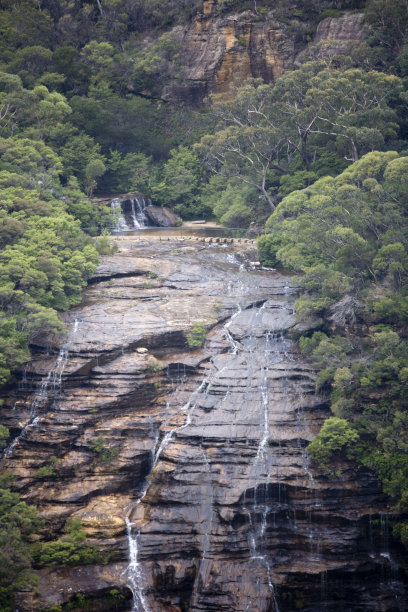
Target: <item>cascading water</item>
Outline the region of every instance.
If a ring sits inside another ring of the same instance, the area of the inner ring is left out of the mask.
[[[232,317],[223,326],[221,332],[230,347],[228,353],[225,357],[226,364],[220,367],[210,361],[209,371],[182,410],[187,416],[183,424],[166,432],[153,457],[152,470],[157,466],[164,450],[173,441],[177,441],[180,437],[193,424],[196,407],[206,403],[206,398],[216,397],[220,407],[224,405],[228,411],[231,391],[229,387],[222,390],[222,396],[219,395],[224,373],[239,360],[245,363],[248,379],[247,384],[250,389],[257,385],[260,371],[259,392],[260,390],[258,440],[249,477],[256,490],[266,489],[265,476],[271,459],[268,451],[269,427],[269,363],[283,358],[287,350],[287,342],[282,333],[271,334],[268,330],[260,332],[262,318],[266,305],[265,300],[260,307],[255,307],[250,310],[250,334],[239,340],[235,338],[231,330],[239,317],[246,314],[239,302]],[[199,500],[202,531],[200,547],[201,551],[191,598],[191,610],[205,610],[205,589],[211,566],[212,529],[216,494],[212,480],[211,458],[202,444],[200,448],[203,476]],[[257,503],[259,495],[255,494],[252,509],[242,508],[249,514],[249,531],[248,536],[251,561],[262,566],[274,611],[279,612],[271,571],[271,564],[262,542],[267,526],[267,515],[269,508],[265,497],[261,506]],[[129,583],[134,594],[134,612],[147,611],[149,605],[143,587],[146,583],[141,570],[137,555],[139,550],[140,530],[132,534],[132,525],[128,525],[130,560],[128,571],[130,576]],[[235,281],[235,289],[241,292],[243,288],[242,279]],[[136,505],[143,501],[147,493],[147,485]],[[247,609],[255,611],[257,604],[255,600],[253,605],[249,603]],[[230,284],[229,293],[233,292]]]
[[[129,562],[126,572],[128,579],[129,588],[131,589],[133,597],[132,612],[149,612],[148,602],[144,593],[144,577],[141,564],[138,557],[138,542],[140,535],[140,531],[133,529],[134,525],[127,516],[126,520],[129,556]],[[162,454],[176,433],[189,426],[191,422],[191,412],[195,409],[197,396],[205,386],[209,384],[209,380],[203,380],[197,390],[196,389],[188,401],[182,408],[182,412],[186,414],[186,421],[181,425],[171,429],[164,435],[160,443],[157,448],[158,436],[156,440],[152,455],[152,459],[151,468],[142,490],[140,497],[132,507],[130,511],[133,515],[146,495],[150,484],[149,478],[157,464]]]
[[[146,219],[145,208],[146,210],[146,203],[145,199],[141,196],[131,199],[131,206],[133,226],[134,229],[139,229],[145,227]]]
[[[281,291],[286,303],[278,306],[264,298],[248,306],[247,299],[249,273],[227,254],[227,261],[239,270],[227,283],[226,294],[233,299],[238,299],[230,319],[219,329],[219,336],[228,346],[228,351],[208,361],[202,381],[180,413],[186,415],[184,423],[166,431],[153,457],[151,470],[160,470],[164,450],[181,444],[192,436],[196,428],[204,432],[208,429],[209,441],[201,443],[195,461],[201,475],[200,484],[193,494],[199,537],[196,571],[188,609],[204,611],[210,608],[211,590],[210,581],[219,503],[228,487],[219,481],[219,467],[213,468],[213,463],[218,461],[216,448],[211,448],[211,435],[219,435],[212,422],[218,413],[234,413],[245,419],[245,412],[241,410],[246,404],[253,419],[247,434],[245,453],[253,455],[246,468],[234,463],[230,467],[232,481],[237,478],[247,481],[248,496],[244,495],[239,512],[248,519],[247,537],[248,541],[248,569],[258,567],[258,587],[252,585],[250,592],[242,600],[243,609],[250,611],[270,609],[279,612],[273,572],[274,566],[266,542],[271,530],[270,517],[281,509],[280,488],[275,508],[270,501],[270,471],[274,472],[280,482],[276,453],[269,444],[272,433],[270,428],[271,380],[274,368],[282,371],[281,382],[283,397],[285,393],[286,368],[291,346],[283,330],[287,325],[286,317],[293,315],[293,307],[288,298],[291,289],[286,283]],[[140,573],[140,566],[132,559],[127,570],[134,573],[130,581],[132,592],[136,586],[141,593],[134,595],[135,611],[140,612],[151,606],[147,587],[150,583],[148,572]],[[144,530],[137,529],[139,517],[128,534],[137,541],[129,544],[129,550],[143,552]],[[270,331],[274,311],[284,311],[282,326]],[[138,517],[142,516],[145,505],[149,503],[147,485],[138,503]],[[211,411],[206,423],[200,421],[202,408]],[[236,388],[225,381],[236,371]],[[238,434],[234,430],[234,418],[231,418],[231,444]],[[255,294],[262,295],[263,289],[255,288]],[[263,593],[263,588],[269,593],[269,600]],[[145,608],[139,606],[143,597]],[[229,454],[224,445],[223,454]],[[240,388],[243,384],[243,396]]]
[[[65,347],[61,347],[54,366],[38,384],[30,408],[30,414],[29,419],[18,435],[4,450],[3,454],[6,458],[11,455],[13,451],[29,430],[37,425],[39,418],[39,413],[46,404],[49,398],[49,392],[52,391],[54,395],[61,387],[62,377],[68,358],[68,352]]]
[[[115,198],[111,201],[110,206],[111,210],[116,220],[113,230],[113,233],[119,233],[130,230],[123,215],[121,201],[119,198]]]
[[[120,233],[142,228],[146,227],[147,219],[145,211],[147,206],[151,204],[150,199],[146,199],[141,195],[139,196],[135,196],[128,199],[115,198],[111,201],[110,205],[112,212],[117,220],[112,233]]]
[[[100,525],[108,525],[104,545],[115,553],[108,565],[49,569],[50,581],[43,589],[42,607],[51,599],[66,607],[76,592],[84,592],[85,597],[106,596],[107,581],[124,596],[120,606],[134,612],[163,612],[170,609],[191,612],[292,612],[296,609],[315,610],[358,609],[364,612],[391,612],[407,610],[401,561],[385,521],[375,518],[388,511],[372,477],[357,475],[345,464],[340,478],[326,478],[307,457],[307,443],[314,438],[328,412],[325,399],[316,396],[314,367],[298,354],[290,330],[295,326],[293,292],[283,273],[246,269],[234,255],[235,246],[196,249],[196,243],[184,243],[174,255],[174,244],[142,242],[137,255],[121,254],[109,259],[112,281],[89,285],[84,303],[76,308],[66,348],[70,349],[69,382],[52,406],[50,392],[58,391],[67,354],[48,355],[48,372],[35,391],[39,399],[46,393],[53,410],[38,409],[33,425],[41,418],[41,426],[29,432],[27,439],[5,463],[8,469],[23,466],[25,495],[62,525],[69,514],[97,523],[96,536],[89,535],[90,544],[100,545]],[[164,275],[163,286],[154,290],[154,299],[146,303],[145,296],[150,290],[127,278],[133,273],[139,278],[141,268]],[[16,390],[9,400],[11,428],[25,421],[30,404]],[[208,326],[207,340],[201,349],[188,350],[185,340],[186,332],[200,319]],[[88,444],[100,433],[117,453],[111,462],[100,464]],[[57,473],[40,484],[35,474],[39,458],[43,462],[54,454],[58,443]],[[122,558],[125,516],[128,548],[128,560]],[[368,514],[373,514],[371,541],[368,536]],[[33,371],[28,367],[25,385],[29,386]],[[20,610],[35,610],[37,599]],[[153,356],[164,368],[152,368]],[[341,594],[336,591],[338,583],[346,585]],[[125,279],[113,275],[125,271]]]

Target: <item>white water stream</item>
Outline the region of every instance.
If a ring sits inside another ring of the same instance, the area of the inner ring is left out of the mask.
[[[210,370],[197,388],[193,392],[186,404],[182,406],[181,410],[186,416],[185,422],[181,425],[173,428],[166,432],[157,448],[158,437],[152,452],[152,461],[150,471],[138,500],[131,507],[129,513],[133,514],[146,495],[150,484],[149,477],[158,463],[163,452],[177,433],[188,427],[191,423],[193,412],[197,405],[197,399],[202,392],[208,393],[213,379],[221,374],[224,368],[220,370]],[[129,554],[129,564],[125,571],[128,577],[128,583],[133,595],[132,612],[149,612],[148,603],[144,591],[144,577],[139,557],[138,540],[141,532],[135,529],[133,523],[126,516],[127,533]],[[239,303],[236,311],[229,321],[223,326],[224,334],[231,346],[231,354],[236,354],[239,344],[234,340],[229,331],[229,327],[235,318],[241,311]],[[205,529],[202,546],[202,554],[197,579],[201,573],[209,543],[209,536],[212,520],[212,514]],[[211,482],[210,467],[204,449],[202,449],[203,456],[210,488]],[[195,600],[198,593],[198,579],[196,580],[193,590]],[[186,375],[185,367],[180,383],[184,382]]]
[[[63,345],[60,349],[54,365],[45,376],[41,378],[35,389],[33,400],[30,407],[30,415],[28,420],[14,440],[7,446],[3,452],[3,456],[7,457],[11,455],[13,451],[19,443],[25,436],[27,432],[38,424],[40,417],[40,413],[48,401],[50,391],[55,396],[61,390],[62,382],[62,378],[69,356],[67,345]],[[27,374],[26,369],[24,369],[21,383],[19,383],[19,388],[23,388],[27,381]],[[75,318],[72,332],[76,334],[79,327],[79,320]]]
[[[263,362],[260,383],[259,442],[253,461],[251,470],[252,487],[255,483],[254,503],[251,508],[246,508],[249,518],[249,531],[248,535],[251,560],[263,567],[275,612],[280,612],[271,573],[272,565],[268,555],[264,553],[263,541],[267,527],[267,515],[271,510],[266,500],[267,485],[262,474],[267,472],[271,460],[268,443],[270,435],[269,420],[269,368],[271,364],[287,359],[287,341],[283,333],[264,332],[261,338],[250,335],[242,342],[234,338],[231,328],[242,311],[241,304],[237,304],[235,312],[223,327],[223,333],[230,346],[229,354],[234,358],[239,355],[248,361],[248,377],[256,376],[259,359]],[[205,448],[201,446],[204,468],[202,480],[202,503],[208,505],[208,508],[202,507],[203,523],[201,541],[201,556],[199,560],[191,598],[191,609],[204,609],[199,600],[201,589],[205,587],[209,564],[207,557],[211,549],[211,538],[214,496],[211,467]],[[139,560],[139,539],[140,533],[127,518],[129,548],[128,583],[133,595],[133,605],[132,612],[149,612],[149,603],[146,596],[146,586],[141,564]],[[194,410],[200,395],[209,395],[212,385],[216,383],[228,365],[218,370],[213,366],[181,410],[187,416],[184,423],[167,431],[152,454],[151,473],[157,465],[164,450],[179,433],[191,424]],[[251,329],[258,330],[262,325],[262,317],[267,305],[265,301],[260,307],[252,307]],[[148,479],[140,497],[132,507],[132,514],[146,495],[149,485]],[[257,502],[257,490],[264,489],[264,499],[262,505]],[[230,392],[228,387],[224,393],[223,399],[219,398],[221,404],[228,399]],[[263,339],[264,354],[260,356],[259,349]],[[253,387],[252,382],[248,380],[248,388]],[[255,611],[255,607],[249,606],[248,610]]]
[[[10,456],[20,441],[24,438],[28,431],[37,425],[40,417],[39,413],[46,404],[49,398],[49,391],[55,392],[59,391],[61,387],[62,377],[68,358],[68,352],[65,347],[61,347],[54,366],[41,380],[37,385],[32,403],[31,403],[29,420],[23,427],[18,435],[4,450],[3,456],[7,457]]]
[[[110,204],[111,210],[117,220],[112,233],[120,233],[144,228],[146,225],[147,219],[145,211],[146,207],[151,204],[150,199],[146,200],[143,196],[137,196],[127,200],[122,200],[119,198],[114,198]],[[122,204],[128,201],[130,202],[129,211],[124,212]]]

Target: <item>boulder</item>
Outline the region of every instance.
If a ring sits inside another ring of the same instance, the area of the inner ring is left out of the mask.
[[[155,225],[161,227],[174,227],[178,226],[181,222],[181,218],[169,209],[166,207],[162,207],[151,205],[146,207],[145,213],[151,222]]]

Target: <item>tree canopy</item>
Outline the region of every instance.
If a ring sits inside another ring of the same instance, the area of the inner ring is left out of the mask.
[[[408,508],[407,418],[406,413],[408,371],[406,366],[408,358],[407,328],[408,320],[408,243],[407,192],[404,178],[408,169],[408,158],[393,151],[368,153],[336,177],[324,177],[305,189],[296,191],[285,197],[267,221],[267,233],[259,239],[258,244],[261,259],[268,264],[285,266],[299,272],[297,280],[303,291],[296,305],[298,317],[309,323],[310,332],[299,340],[301,352],[309,356],[319,371],[316,384],[318,391],[330,394],[333,417],[326,422],[317,438],[309,447],[310,455],[323,467],[331,471],[331,464],[341,456],[358,460],[376,471],[383,483],[384,490],[395,499],[396,509],[405,513]],[[396,530],[403,535],[405,527],[402,523]]]

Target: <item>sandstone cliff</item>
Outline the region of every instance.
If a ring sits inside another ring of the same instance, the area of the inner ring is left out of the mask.
[[[21,384],[7,395],[3,421],[18,435],[1,464],[18,475],[22,496],[37,505],[46,523],[43,540],[59,534],[67,517],[80,518],[91,542],[105,552],[106,565],[40,569],[39,595],[21,592],[18,602],[20,612],[31,612],[57,604],[79,611],[77,592],[87,599],[87,610],[182,611],[353,610],[384,611],[407,609],[403,558],[389,531],[386,519],[390,506],[370,473],[349,464],[338,464],[338,473],[329,479],[311,464],[304,447],[315,435],[327,413],[325,401],[314,393],[314,369],[297,353],[289,332],[296,325],[293,304],[296,297],[284,273],[248,270],[237,247],[188,242],[145,244],[127,239],[115,256],[105,258],[79,306],[64,316],[70,330],[62,345],[38,340],[37,354],[22,375]],[[199,320],[209,329],[204,347],[190,350],[186,342],[186,332]],[[92,442],[101,435],[113,455],[105,462],[92,450]],[[39,480],[37,468],[48,464],[56,456],[55,474]],[[122,597],[111,600],[112,589]]]
[[[164,96],[173,100],[182,100],[191,103],[200,103],[205,96],[211,93],[222,93],[227,96],[231,86],[241,84],[250,77],[261,78],[266,82],[273,82],[285,71],[295,64],[298,53],[305,49],[306,43],[297,40],[298,29],[279,20],[274,10],[264,13],[247,10],[238,13],[224,14],[219,12],[217,0],[205,0],[203,4],[203,10],[187,28],[182,31],[182,50],[184,71],[182,84],[175,83],[168,87]],[[329,17],[320,22],[314,36],[309,44],[313,46],[327,40],[332,41],[329,46],[322,47],[321,54],[343,51],[349,42],[362,40],[361,20],[362,15],[358,13],[345,13],[342,17],[336,18]]]

